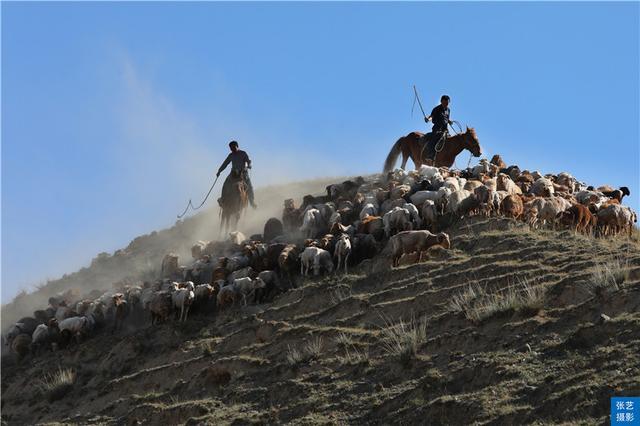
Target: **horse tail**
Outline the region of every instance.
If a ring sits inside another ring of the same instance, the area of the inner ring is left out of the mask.
[[[404,137],[400,137],[395,143],[392,147],[386,159],[384,164],[383,173],[389,173],[393,168],[401,151],[403,141]]]

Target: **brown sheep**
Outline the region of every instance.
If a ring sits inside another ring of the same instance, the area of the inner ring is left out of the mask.
[[[170,254],[165,255],[162,261],[161,266],[162,279],[180,280],[182,279],[182,275],[180,271],[179,264],[179,255],[172,253],[168,253]]]
[[[501,169],[504,169],[508,167],[499,154],[496,154],[491,158],[490,163],[496,166]]]
[[[149,305],[149,309],[151,313],[151,319],[152,325],[158,324],[160,322],[164,322],[170,317],[173,306],[173,301],[170,292],[166,291],[160,291],[155,293]]]
[[[520,218],[522,215],[524,210],[522,198],[517,195],[507,195],[503,200],[500,205],[500,210],[504,216],[509,217],[516,219]]]
[[[557,218],[563,226],[570,226],[577,232],[588,234],[592,232],[595,223],[594,216],[585,205],[575,204],[568,209],[559,213]]]
[[[123,293],[117,293],[112,296],[113,301],[115,310],[114,315],[114,326],[112,332],[116,332],[119,328],[121,329],[125,319],[129,313],[129,307]]]
[[[11,343],[11,347],[12,351],[16,353],[18,357],[18,360],[22,360],[29,352],[31,343],[31,337],[29,334],[21,333],[16,336]]]
[[[358,233],[366,234],[370,234],[374,236],[377,240],[383,236],[384,226],[382,217],[376,216],[368,216],[363,219],[360,223],[358,227]]]
[[[428,231],[424,230],[416,231],[403,231],[391,237],[389,241],[392,252],[392,266],[398,266],[399,261],[403,254],[409,254],[415,252],[419,253],[416,263],[421,261],[422,257],[422,253],[431,247],[439,245],[446,249],[450,249],[450,240],[448,234],[442,233],[435,235]]]
[[[295,244],[289,244],[281,251],[278,257],[278,268],[282,277],[286,277],[288,280],[291,286],[295,287],[293,277],[296,272],[299,268],[299,251]]]

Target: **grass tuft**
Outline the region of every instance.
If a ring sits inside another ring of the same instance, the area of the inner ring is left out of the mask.
[[[322,353],[324,345],[323,340],[319,335],[307,342],[302,349],[294,348],[289,345],[287,346],[286,361],[289,366],[293,367],[312,360],[318,359]]]
[[[76,379],[76,372],[71,369],[62,369],[60,366],[55,373],[45,375],[41,381],[40,386],[48,396],[49,403],[62,398],[72,389]]]
[[[630,271],[631,269],[628,260],[624,260],[619,257],[605,263],[599,263],[594,270],[587,285],[591,293],[595,295],[602,295],[602,294],[619,290],[621,286],[624,282],[629,280]]]
[[[533,315],[540,311],[544,305],[546,291],[545,287],[541,285],[535,286],[531,284],[525,279],[520,281],[517,285],[511,286],[501,292],[489,293],[478,284],[470,285],[462,292],[454,295],[449,305],[449,310],[455,313],[463,313],[467,319],[475,322],[479,322],[497,315],[513,312],[519,312],[525,314]]]
[[[394,356],[398,356],[403,365],[407,365],[415,356],[420,345],[426,341],[426,335],[427,325],[426,318],[419,322],[413,318],[407,322],[400,320],[396,323],[384,318],[386,325],[381,331],[382,339],[382,347],[387,354]]]

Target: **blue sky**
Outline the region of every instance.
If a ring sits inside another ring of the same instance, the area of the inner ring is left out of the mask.
[[[85,266],[99,252],[122,248],[135,236],[172,225],[186,198],[200,198],[227,152],[226,142],[236,138],[253,158],[255,184],[322,176],[378,172],[392,143],[404,133],[426,129],[418,113],[411,115],[412,85],[417,84],[427,110],[436,105],[441,93],[451,95],[452,118],[474,127],[486,154],[500,153],[508,163],[545,172],[567,171],[592,184],[628,185],[633,193],[626,203],[639,208],[639,3],[120,3],[2,3],[2,302],[8,301],[19,289]]]

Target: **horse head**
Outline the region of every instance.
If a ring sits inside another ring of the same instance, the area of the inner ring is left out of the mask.
[[[466,127],[465,138],[467,142],[467,147],[474,157],[478,157],[482,155],[482,153],[480,145],[474,128]]]

